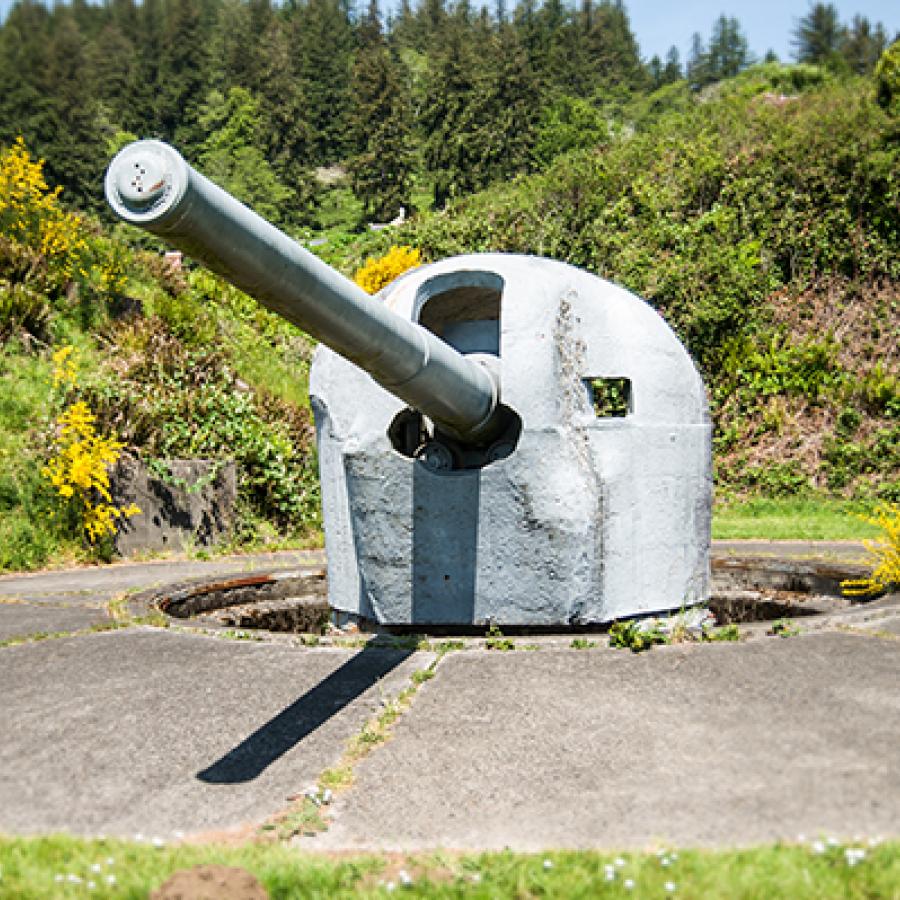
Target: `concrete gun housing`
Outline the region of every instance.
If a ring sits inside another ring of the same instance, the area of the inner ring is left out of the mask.
[[[321,341],[311,372],[311,397],[317,429],[331,605],[342,614],[388,625],[485,625],[548,627],[597,623],[704,602],[708,595],[711,497],[711,429],[704,386],[683,345],[651,306],[621,288],[561,262],[517,255],[481,254],[452,258],[408,272],[373,298],[190,167],[174,149],[157,141],[141,141],[127,147],[112,161],[106,176],[106,196],[119,217],[159,235]]]

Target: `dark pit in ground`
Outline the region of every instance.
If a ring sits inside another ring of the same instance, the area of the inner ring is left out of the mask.
[[[331,619],[331,610],[327,602],[327,586],[325,570],[321,568],[278,571],[249,576],[185,585],[159,598],[157,604],[160,610],[170,616],[212,626],[296,633],[322,633]]]
[[[309,567],[182,585],[156,598],[156,606],[168,616],[218,628],[253,629],[278,632],[323,634],[332,620],[332,611],[327,602],[327,582],[325,569]],[[857,603],[841,595],[840,581],[865,575],[865,568],[853,564],[760,557],[727,557],[712,560],[712,589],[709,606],[719,625],[767,621],[812,616],[848,609]],[[484,626],[456,627],[415,625],[386,628],[362,621],[357,623],[361,629],[401,634],[418,634],[424,629],[433,634],[484,634]],[[561,628],[519,628],[503,626],[504,635],[558,632]],[[609,624],[593,626],[576,625],[566,629],[575,633],[607,630]]]

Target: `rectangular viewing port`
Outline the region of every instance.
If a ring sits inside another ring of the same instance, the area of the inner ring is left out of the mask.
[[[502,278],[494,272],[473,270],[460,270],[435,276],[422,284],[418,289],[414,313],[416,321],[461,353],[482,353],[500,356],[500,316],[501,300],[504,284]]]
[[[611,418],[624,417],[633,412],[633,399],[630,379],[622,377],[594,377],[585,379],[590,401],[595,414],[599,418]]]

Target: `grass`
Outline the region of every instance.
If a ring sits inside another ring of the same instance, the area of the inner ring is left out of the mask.
[[[85,555],[79,542],[66,535],[53,515],[55,509],[48,486],[39,472],[45,460],[39,449],[52,428],[50,363],[45,359],[25,353],[15,342],[9,342],[0,351],[0,571],[31,569],[46,564],[50,559],[79,560]],[[35,420],[35,410],[40,410],[40,416]]]
[[[824,540],[859,540],[878,537],[878,529],[858,518],[857,514],[868,511],[869,507],[860,503],[826,498],[808,499],[758,499],[718,506],[713,510],[713,538],[718,539]]]
[[[262,882],[272,899],[308,897],[385,897],[404,881],[403,896],[434,898],[473,897],[587,897],[790,898],[897,898],[900,894],[900,842],[889,842],[873,848],[863,844],[864,855],[860,860],[842,846],[780,845],[712,852],[694,851],[613,854],[588,851],[539,854],[497,853],[327,857],[302,853],[278,843],[264,842],[229,847],[214,845],[160,847],[109,840],[83,840],[66,836],[29,838],[0,838],[0,896],[27,900],[50,897],[88,897],[144,898],[177,870],[201,864],[218,864],[246,868]]]

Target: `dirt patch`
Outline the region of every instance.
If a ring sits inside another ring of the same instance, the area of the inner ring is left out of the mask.
[[[150,900],[268,900],[268,893],[259,881],[249,872],[241,868],[218,865],[202,865],[176,872],[162,885],[150,894]]]

